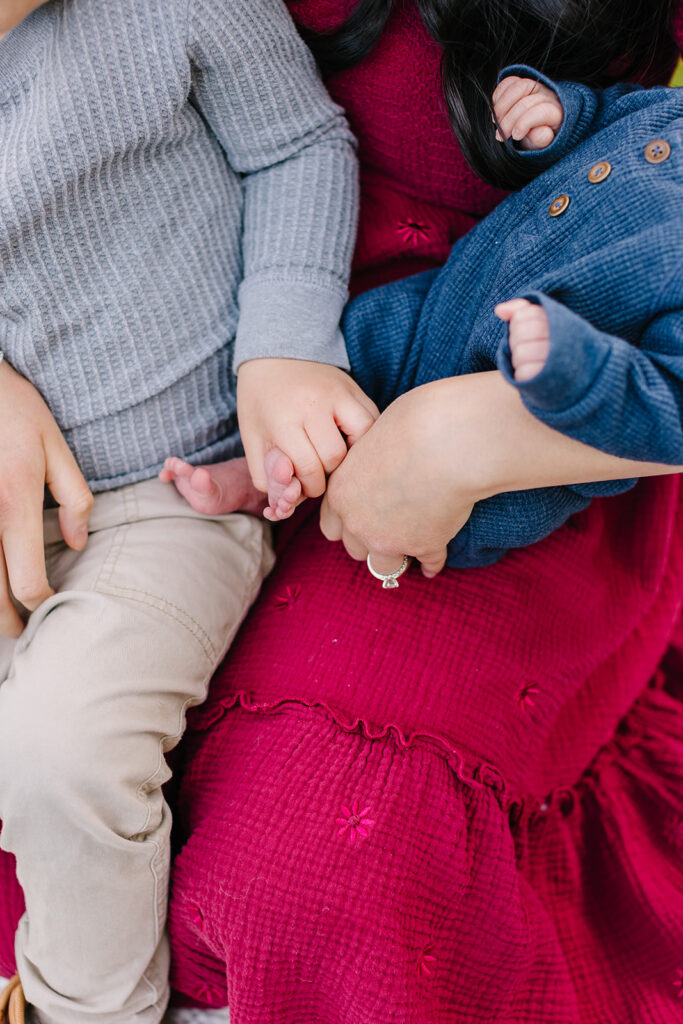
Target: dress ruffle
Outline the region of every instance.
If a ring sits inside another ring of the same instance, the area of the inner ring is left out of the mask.
[[[180,795],[181,823],[189,838],[176,859],[171,923],[175,987],[205,1005],[231,1004],[231,1024],[292,1024],[316,1020],[330,1024],[509,1022],[516,1024],[671,1023],[683,1009],[679,999],[683,972],[683,692],[661,672],[575,786],[554,788],[544,799],[515,799],[500,789],[498,772],[462,772],[462,761],[430,737],[405,737],[392,727],[370,735],[364,722],[340,719],[328,709],[290,700],[260,708],[239,695],[197,722],[187,741],[189,760]]]

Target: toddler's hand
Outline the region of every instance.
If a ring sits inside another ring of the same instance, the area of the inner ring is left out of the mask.
[[[536,150],[544,148],[551,144],[563,119],[563,108],[556,94],[550,89],[536,80],[514,76],[510,76],[503,79],[497,87],[492,97],[497,124],[496,139],[502,141],[511,137],[523,150]]]
[[[379,415],[376,406],[344,371],[326,364],[294,359],[265,358],[246,361],[239,369],[237,392],[239,423],[250,472],[256,488],[264,492],[272,490],[272,473],[267,468],[266,457],[271,449],[278,448],[291,462],[293,471],[306,497],[316,497],[324,492],[327,474],[333,472],[345,457],[348,448],[367,431]]]
[[[523,299],[515,299],[495,305],[494,312],[499,318],[509,323],[509,344],[515,380],[522,382],[530,379],[537,375],[544,367],[550,350],[550,335],[548,319],[543,307]]]

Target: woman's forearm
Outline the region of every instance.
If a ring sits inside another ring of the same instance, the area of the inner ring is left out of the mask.
[[[342,539],[351,556],[361,559],[370,551],[374,567],[382,573],[394,570],[404,554],[415,556],[432,575],[443,566],[448,542],[466,525],[475,503],[494,495],[513,491],[676,472],[683,468],[630,461],[611,456],[568,438],[541,423],[527,411],[515,389],[496,371],[434,381],[401,395],[382,414],[373,427],[353,445],[339,468],[330,477],[321,512],[322,530],[330,540]]]
[[[618,458],[569,438],[541,423],[525,408],[518,394],[497,371],[449,379],[429,385],[436,406],[449,408],[454,419],[453,430],[461,448],[464,444],[469,454],[467,470],[473,491],[481,498],[513,490],[658,475],[682,471],[683,467],[641,462]],[[458,459],[460,473],[463,467],[463,460]]]

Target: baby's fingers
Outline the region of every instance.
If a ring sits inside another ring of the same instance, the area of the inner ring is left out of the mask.
[[[562,110],[558,109],[557,105],[549,101],[539,99],[532,105],[520,110],[514,121],[510,133],[514,141],[529,140],[530,133],[535,129],[543,129],[544,136],[548,139],[546,146],[550,143],[554,137],[555,130],[559,127],[562,121]]]
[[[516,313],[532,305],[528,300],[522,299],[514,299],[499,303],[494,308],[494,314],[504,321],[509,322]]]
[[[514,76],[508,76],[502,80],[493,93],[492,100],[496,117],[499,123],[520,99],[537,91],[539,84],[536,80]]]
[[[533,128],[528,132],[527,136],[520,141],[520,148],[524,150],[538,150],[547,148],[554,141],[555,135],[555,131],[548,125]]]

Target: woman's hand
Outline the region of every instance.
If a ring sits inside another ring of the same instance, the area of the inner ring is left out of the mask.
[[[541,423],[524,406],[518,393],[496,370],[432,382],[403,395],[387,408],[373,427],[352,447],[342,465],[331,475],[321,511],[321,527],[328,540],[342,540],[352,558],[363,559],[370,553],[373,566],[379,573],[389,573],[399,568],[404,553],[420,560],[425,575],[434,576],[444,565],[447,542],[466,524],[475,502],[505,491],[666,474],[681,471],[679,467],[621,459],[575,441]]]
[[[0,365],[0,406],[3,422],[0,438],[0,635],[18,636],[23,628],[23,622],[12,601],[11,595],[31,612],[53,593],[47,580],[43,539],[43,513],[44,489],[46,484],[59,506],[60,527],[66,543],[75,550],[83,549],[87,541],[87,524],[93,501],[91,493],[51,413],[37,390],[3,361]]]
[[[345,460],[330,477],[321,512],[321,528],[328,540],[342,540],[352,558],[363,560],[370,553],[373,566],[379,573],[390,573],[399,567],[405,553],[421,562],[424,575],[433,576],[444,567],[447,543],[468,520],[474,502],[478,497],[467,469],[468,453],[454,438],[458,416],[451,399],[452,381],[438,381],[418,388],[400,397],[386,409],[374,426],[351,448]]]

